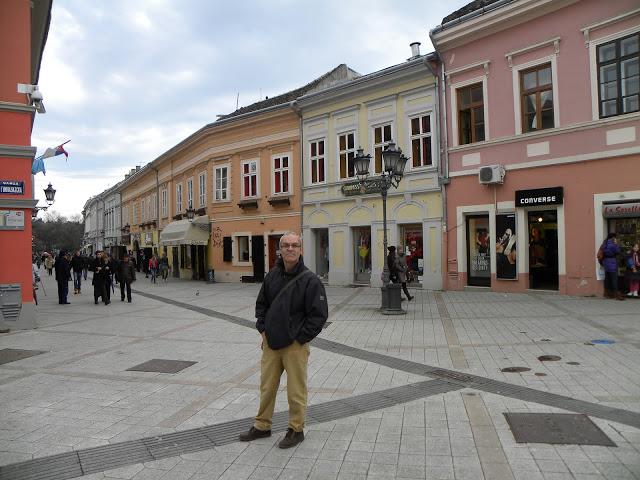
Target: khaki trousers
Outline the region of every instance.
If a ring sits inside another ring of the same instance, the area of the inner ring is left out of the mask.
[[[294,340],[294,343],[283,349],[273,350],[268,347],[267,342],[264,342],[261,363],[260,402],[258,413],[255,418],[254,427],[260,430],[270,430],[275,404],[277,391],[279,387],[282,372],[287,371],[287,392],[289,408],[289,427],[298,432],[303,431],[306,413],[307,399],[307,367],[310,350],[309,342],[303,345]]]

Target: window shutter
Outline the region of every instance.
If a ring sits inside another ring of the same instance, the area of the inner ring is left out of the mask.
[[[224,237],[223,240],[223,261],[227,262],[231,262],[232,260],[232,238],[230,237]]]

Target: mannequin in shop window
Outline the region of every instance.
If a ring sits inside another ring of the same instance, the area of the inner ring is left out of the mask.
[[[538,227],[533,227],[531,230],[529,245],[530,249],[530,267],[541,267],[546,266],[546,251],[541,231]]]

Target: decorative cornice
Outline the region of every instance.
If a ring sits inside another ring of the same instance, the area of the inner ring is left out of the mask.
[[[37,151],[36,147],[25,146],[7,145],[0,145],[0,157],[27,158],[33,160]]]
[[[0,101],[0,111],[18,112],[33,113],[36,111],[35,107],[20,103],[8,102]]]

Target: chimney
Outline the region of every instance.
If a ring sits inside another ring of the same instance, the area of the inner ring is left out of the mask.
[[[138,171],[142,168],[141,167],[140,165],[136,165],[135,170]]]
[[[411,60],[416,58],[420,56],[420,47],[421,43],[419,42],[414,42],[410,44],[410,45],[412,53],[412,57],[409,59]]]

